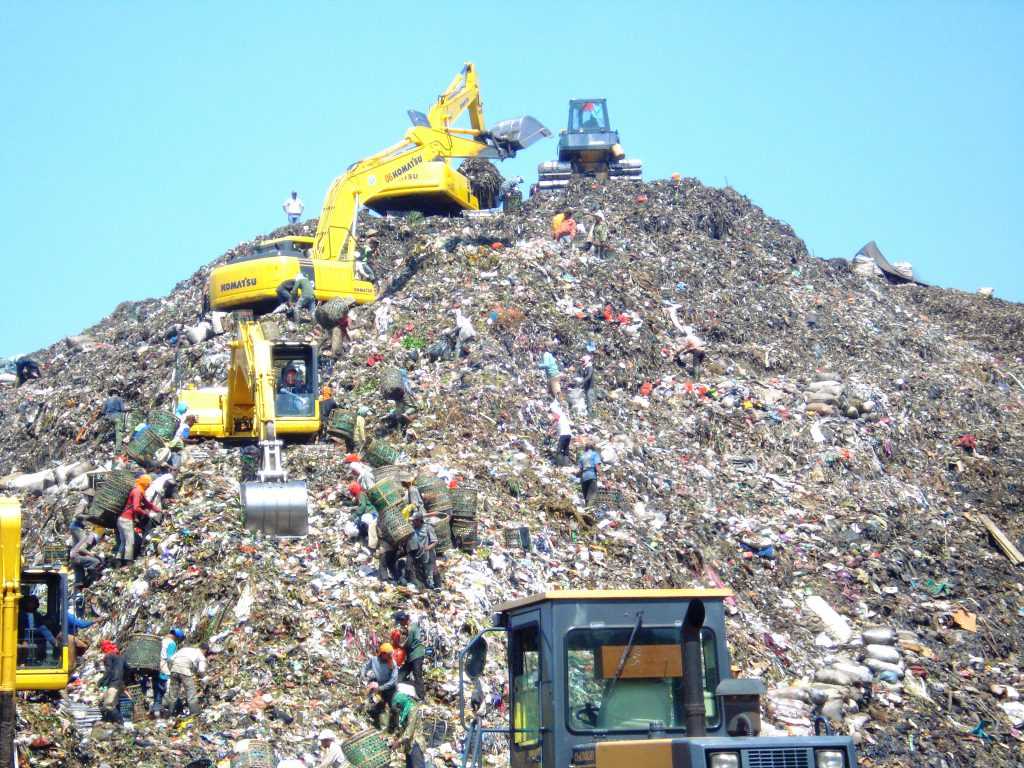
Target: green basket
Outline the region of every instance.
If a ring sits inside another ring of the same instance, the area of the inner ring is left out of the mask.
[[[162,643],[160,636],[142,633],[135,633],[131,637],[125,649],[125,660],[129,667],[136,669],[155,671],[159,671]]]
[[[379,481],[372,487],[368,491],[368,498],[378,512],[378,513],[396,506],[401,506],[405,499],[405,493],[400,483],[393,479],[384,479]]]
[[[378,511],[377,525],[379,535],[392,545],[397,547],[404,543],[414,532],[411,523],[404,518],[398,506]]]
[[[176,432],[179,424],[178,417],[174,414],[165,410],[153,410],[148,413],[146,420],[150,427],[159,437],[165,441],[170,441]]]
[[[128,470],[117,470],[108,473],[96,492],[88,511],[88,517],[91,522],[106,528],[114,528],[118,517],[123,510],[129,494],[135,483],[135,474]]]
[[[453,544],[450,524],[451,518],[447,515],[436,517],[432,516],[427,518],[427,522],[433,526],[438,539],[437,548],[437,552],[444,552],[453,548]]]
[[[401,451],[393,446],[380,440],[374,440],[367,446],[366,453],[367,461],[374,467],[379,467],[387,465],[396,464],[402,457]]]
[[[471,487],[461,487],[450,491],[454,518],[458,518],[471,520],[476,518],[478,506],[479,490]]]
[[[165,441],[151,428],[140,432],[130,442],[126,454],[141,465],[147,467],[154,463],[156,454],[161,448],[165,447]]]
[[[452,500],[446,482],[442,479],[428,474],[419,474],[415,480],[415,484],[421,494],[424,504],[428,513],[440,515],[444,515],[452,512]]]
[[[332,412],[327,427],[328,433],[333,435],[342,437],[348,441],[352,441],[354,438],[355,426],[358,418],[356,413],[335,408]]]
[[[354,768],[384,768],[390,764],[390,750],[388,744],[378,731],[370,729],[358,734],[342,743],[341,748],[344,755]]]

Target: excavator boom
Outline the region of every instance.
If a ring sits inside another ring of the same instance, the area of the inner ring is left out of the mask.
[[[364,206],[382,214],[407,211],[447,215],[482,207],[469,179],[451,167],[450,160],[458,158],[506,159],[551,133],[535,119],[527,116],[498,123],[489,130],[485,127],[479,84],[475,66],[467,62],[426,113],[409,111],[412,124],[401,141],[354,164],[332,182],[325,197],[316,232],[307,258],[298,257],[282,243],[276,253],[248,257],[214,268],[210,276],[209,305],[215,309],[255,308],[268,309],[274,302],[278,286],[302,272],[314,282],[315,299],[323,301],[338,297],[354,298],[360,304],[375,300],[373,284],[355,278],[358,236],[356,229],[358,211]],[[453,126],[468,110],[471,129],[460,129]],[[300,247],[307,247],[306,238],[288,238]]]

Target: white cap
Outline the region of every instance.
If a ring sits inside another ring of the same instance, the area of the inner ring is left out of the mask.
[[[319,732],[318,739],[320,741],[334,741],[337,739],[336,735],[332,730],[328,729],[324,729]]]

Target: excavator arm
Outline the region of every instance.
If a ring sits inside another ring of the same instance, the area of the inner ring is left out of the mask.
[[[313,259],[355,260],[357,242],[356,227],[359,208],[374,199],[385,198],[394,191],[411,189],[419,178],[441,170],[428,164],[447,165],[448,160],[458,158],[505,159],[551,133],[536,120],[526,116],[497,124],[490,132],[483,128],[483,115],[475,71],[468,63],[427,115],[409,112],[414,124],[407,131],[403,140],[374,155],[356,163],[333,181],[326,195],[312,250]],[[449,125],[469,108],[473,130],[453,129]],[[464,207],[479,207],[471,194]],[[439,183],[431,179],[424,189],[436,187]]]
[[[484,119],[477,75],[475,67],[472,63],[467,62],[460,73],[454,77],[447,89],[442,93],[427,114],[427,119],[430,126],[436,129],[450,128],[468,108],[472,127],[475,132],[484,132]]]

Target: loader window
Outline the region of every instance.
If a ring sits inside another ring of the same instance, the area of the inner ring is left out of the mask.
[[[653,724],[667,731],[685,731],[682,649],[679,626],[641,627],[625,659],[632,627],[571,630],[566,637],[567,725],[572,732],[646,732]],[[714,693],[718,680],[713,632],[706,628],[702,631],[703,689],[709,727],[717,720],[717,707]]]
[[[578,104],[574,104],[570,116],[570,130],[577,131],[608,131],[608,123],[604,104],[600,102],[584,102]]]
[[[512,681],[513,743],[518,749],[537,745],[540,741],[541,711],[540,687],[541,679],[539,626],[533,625],[516,631],[512,637],[510,645],[510,676]]]
[[[45,574],[32,579],[23,581],[21,598],[19,602],[18,633],[17,668],[60,668],[63,661],[62,651],[66,635],[66,608],[60,587],[60,574]]]

